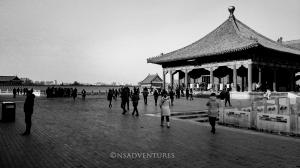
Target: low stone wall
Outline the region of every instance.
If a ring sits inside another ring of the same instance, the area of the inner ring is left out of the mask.
[[[250,128],[250,123],[251,121],[250,116],[250,112],[247,112],[241,111],[237,109],[224,109],[224,110],[221,115],[223,116],[221,117],[220,115],[220,122],[224,123],[225,124],[241,127],[248,128]]]
[[[271,114],[261,113],[257,113],[257,121],[256,128],[259,130],[264,130],[272,132],[280,132],[289,133],[290,131],[290,116],[286,115]]]
[[[253,101],[251,107],[246,107],[238,109],[239,108],[220,108],[219,119],[220,117],[219,124],[231,125],[239,127],[248,128],[264,131],[270,132],[274,132],[300,135],[300,98],[297,96],[295,104],[290,104],[290,98],[280,98],[278,97],[272,100],[263,100]]]

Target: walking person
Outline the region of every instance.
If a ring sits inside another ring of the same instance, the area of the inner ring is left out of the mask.
[[[166,90],[163,90],[162,95],[160,106],[161,110],[161,125],[163,128],[164,124],[163,126],[164,122],[164,118],[166,118],[167,126],[167,128],[170,128],[170,108],[171,102],[170,104],[170,99],[167,95],[167,94]]]
[[[133,108],[134,108],[132,113],[133,117],[135,113],[136,116],[140,116],[139,115],[137,107],[138,107],[138,102],[140,98],[139,97],[138,91],[135,89],[133,94],[132,97]]]
[[[189,88],[187,86],[186,91],[186,98],[188,101],[189,97]]]
[[[227,104],[228,101],[229,106],[231,106],[230,99],[230,95],[229,88],[227,88],[225,94],[225,108]]]
[[[172,107],[173,106],[174,98],[175,93],[174,93],[172,89],[171,89],[169,93],[170,98],[171,102]]]
[[[176,89],[176,98],[179,99],[180,99],[180,88],[178,86]]]
[[[121,114],[125,114],[127,112],[125,106],[126,108],[126,103],[127,105],[127,110],[129,110],[129,87],[127,90],[127,87],[123,87],[125,88],[122,88],[121,93],[121,108],[123,109],[123,113]]]
[[[226,90],[223,89],[220,93],[218,97],[220,99],[220,103],[223,104],[224,104],[225,107],[225,100],[226,94]]]
[[[113,98],[116,102],[117,100],[117,95],[118,97],[117,89],[112,89],[113,94]]]
[[[112,108],[112,102],[111,104],[113,96],[113,92],[110,88],[107,95],[107,99],[109,102],[109,108]]]
[[[189,97],[190,95],[190,101],[193,100],[193,90],[194,89],[190,88]]]
[[[82,99],[85,100],[86,94],[86,92],[84,88],[81,93],[82,93]]]
[[[147,98],[149,93],[147,88],[146,86],[143,90],[143,94],[144,102],[147,106]]]
[[[127,109],[129,112],[129,105],[131,94],[130,96],[130,91],[129,87],[125,87],[125,94],[126,92],[125,97],[125,105],[127,105]]]
[[[26,129],[24,133],[21,135],[25,136],[30,134],[31,126],[32,125],[31,118],[33,113],[34,103],[35,95],[33,93],[33,89],[32,89],[28,91],[27,90],[27,95],[24,103],[24,107],[25,119]]]
[[[13,88],[13,98],[16,98],[16,94],[17,94],[16,88]]]
[[[218,102],[217,101],[216,94],[214,93],[213,92],[210,96],[209,100],[206,105],[208,106],[208,112],[209,122],[211,126],[211,131],[214,135],[216,131],[215,127],[215,123],[219,113],[219,106],[220,106]]]
[[[155,89],[153,94],[155,102],[155,106],[157,106],[157,102],[159,95],[158,91],[156,90],[158,89]]]
[[[75,88],[72,92],[72,95],[74,102],[77,96],[77,89]],[[56,91],[56,93],[57,93],[57,92]]]

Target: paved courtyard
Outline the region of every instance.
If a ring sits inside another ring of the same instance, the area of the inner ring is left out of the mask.
[[[0,123],[0,168],[10,168],[75,167],[159,167],[207,167],[211,168],[230,167],[272,167],[285,168],[300,167],[300,138],[295,138],[268,134],[247,130],[218,126],[216,135],[211,134],[207,123],[200,123],[183,120],[171,119],[171,128],[160,127],[160,118],[144,114],[152,114],[159,113],[159,108],[154,106],[153,97],[146,106],[141,100],[139,106],[140,117],[134,117],[129,114],[121,115],[120,100],[113,101],[113,108],[109,110],[107,100],[103,97],[89,97],[84,101],[80,99],[74,100],[67,98],[59,98],[53,99],[37,98],[33,118],[32,134],[28,137],[20,136],[25,127],[24,120],[24,115],[22,110],[24,98],[19,96],[16,100],[17,104],[16,123]],[[182,111],[205,110],[206,99],[195,98],[194,101],[187,101],[183,98],[176,101],[172,111]],[[5,97],[0,97],[0,101],[12,99]],[[232,104],[236,106],[242,103],[236,101]]]

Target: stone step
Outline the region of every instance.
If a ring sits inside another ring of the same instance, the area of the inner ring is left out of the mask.
[[[209,121],[208,117],[204,117],[206,118],[201,118],[193,121],[200,122],[208,122]],[[218,117],[216,121],[219,121]]]
[[[177,118],[184,119],[200,118],[208,117],[206,113],[202,114],[196,115],[184,115],[176,116]]]
[[[204,114],[208,112],[204,111],[193,111],[191,112],[172,112],[171,115],[172,116],[189,115],[200,114]]]

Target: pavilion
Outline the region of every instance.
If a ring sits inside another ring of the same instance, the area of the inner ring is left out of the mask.
[[[233,91],[245,91],[252,92],[258,82],[264,89],[268,88],[274,91],[294,91],[296,86],[296,73],[300,71],[300,50],[295,47],[290,47],[281,41],[274,41],[258,33],[234,17],[234,12],[235,8],[232,6],[228,9],[230,13],[229,18],[213,31],[194,43],[182,48],[171,52],[147,59],[147,62],[161,65],[163,69],[163,87],[166,88],[165,84],[166,74],[170,73],[170,81],[172,88],[174,84],[174,74],[179,73],[179,80],[184,78],[185,88],[192,82],[191,78],[195,79],[203,78],[207,79],[208,84],[208,88],[217,91],[221,84],[226,84],[230,86]]]
[[[16,76],[0,76],[0,85],[4,85],[7,86],[12,85],[10,86],[15,85],[20,85],[22,84],[22,80]]]
[[[159,76],[158,74],[148,74],[148,75],[145,79],[140,82],[139,83],[140,87],[145,88],[143,87],[152,88],[161,88],[163,85],[163,81]]]

